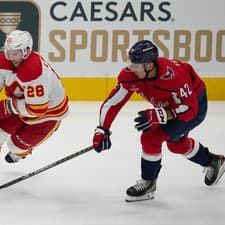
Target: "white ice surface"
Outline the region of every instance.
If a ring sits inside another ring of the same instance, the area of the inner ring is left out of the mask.
[[[154,200],[132,203],[124,202],[126,189],[140,178],[140,163],[141,147],[139,141],[139,134],[134,128],[133,120],[137,112],[148,107],[147,102],[129,102],[119,114],[112,127],[112,149],[99,154],[91,151],[31,178],[0,191],[0,225],[136,225],[225,225],[225,175],[216,187],[206,187],[203,181],[204,177],[201,167],[192,163],[180,156],[170,153],[163,145],[163,166],[158,181],[158,185]],[[100,102],[71,102],[71,113],[63,122],[61,128],[49,139],[37,148],[30,157],[16,164],[11,165],[5,162],[4,157],[8,150],[4,144],[1,154],[0,163],[0,185],[11,180],[40,168],[46,165],[91,145],[93,131],[98,122],[98,114]],[[196,138],[213,152],[225,154],[225,134],[224,130],[225,124],[225,102],[210,102],[208,115],[204,123],[193,131],[191,135]]]

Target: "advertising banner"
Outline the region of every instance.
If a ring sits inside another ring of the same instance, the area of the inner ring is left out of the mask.
[[[82,1],[70,0],[64,1],[42,0],[36,1],[0,1],[0,48],[3,44],[5,35],[10,31],[16,29],[25,29],[30,31],[33,35],[35,44],[34,48],[40,52],[55,68],[63,77],[116,77],[121,68],[126,66],[127,60],[127,53],[130,47],[137,41],[143,39],[148,39],[154,42],[159,48],[160,56],[179,59],[191,63],[202,77],[225,77],[225,25],[224,27],[225,15],[224,11],[225,5],[225,1],[219,0],[220,1],[202,0],[197,1],[191,0],[147,1],[131,0],[127,1],[115,0],[111,1],[105,0],[99,1],[83,0]]]

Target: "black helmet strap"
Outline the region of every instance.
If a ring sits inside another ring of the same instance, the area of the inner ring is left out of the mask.
[[[146,68],[146,63],[144,63],[145,79],[149,78],[148,77],[149,72],[151,72],[155,67],[155,63],[153,63],[154,65],[152,69],[148,70]]]

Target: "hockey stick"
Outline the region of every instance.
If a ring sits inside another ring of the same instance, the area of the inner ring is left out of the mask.
[[[0,185],[0,189],[2,189],[10,186],[27,179],[38,174],[47,170],[51,168],[61,164],[76,157],[92,150],[94,148],[91,146],[88,147],[83,149],[77,152],[67,156],[63,158],[45,166],[41,168],[27,174],[23,176],[17,178],[6,183],[2,185]]]

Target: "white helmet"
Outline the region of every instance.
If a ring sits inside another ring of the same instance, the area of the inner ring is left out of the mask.
[[[7,37],[5,41],[4,47],[5,49],[5,53],[6,51],[15,50],[22,50],[23,56],[24,59],[28,57],[26,49],[28,48],[31,50],[32,50],[33,44],[33,40],[31,34],[28,32],[27,31],[15,30],[16,31],[12,31]]]

